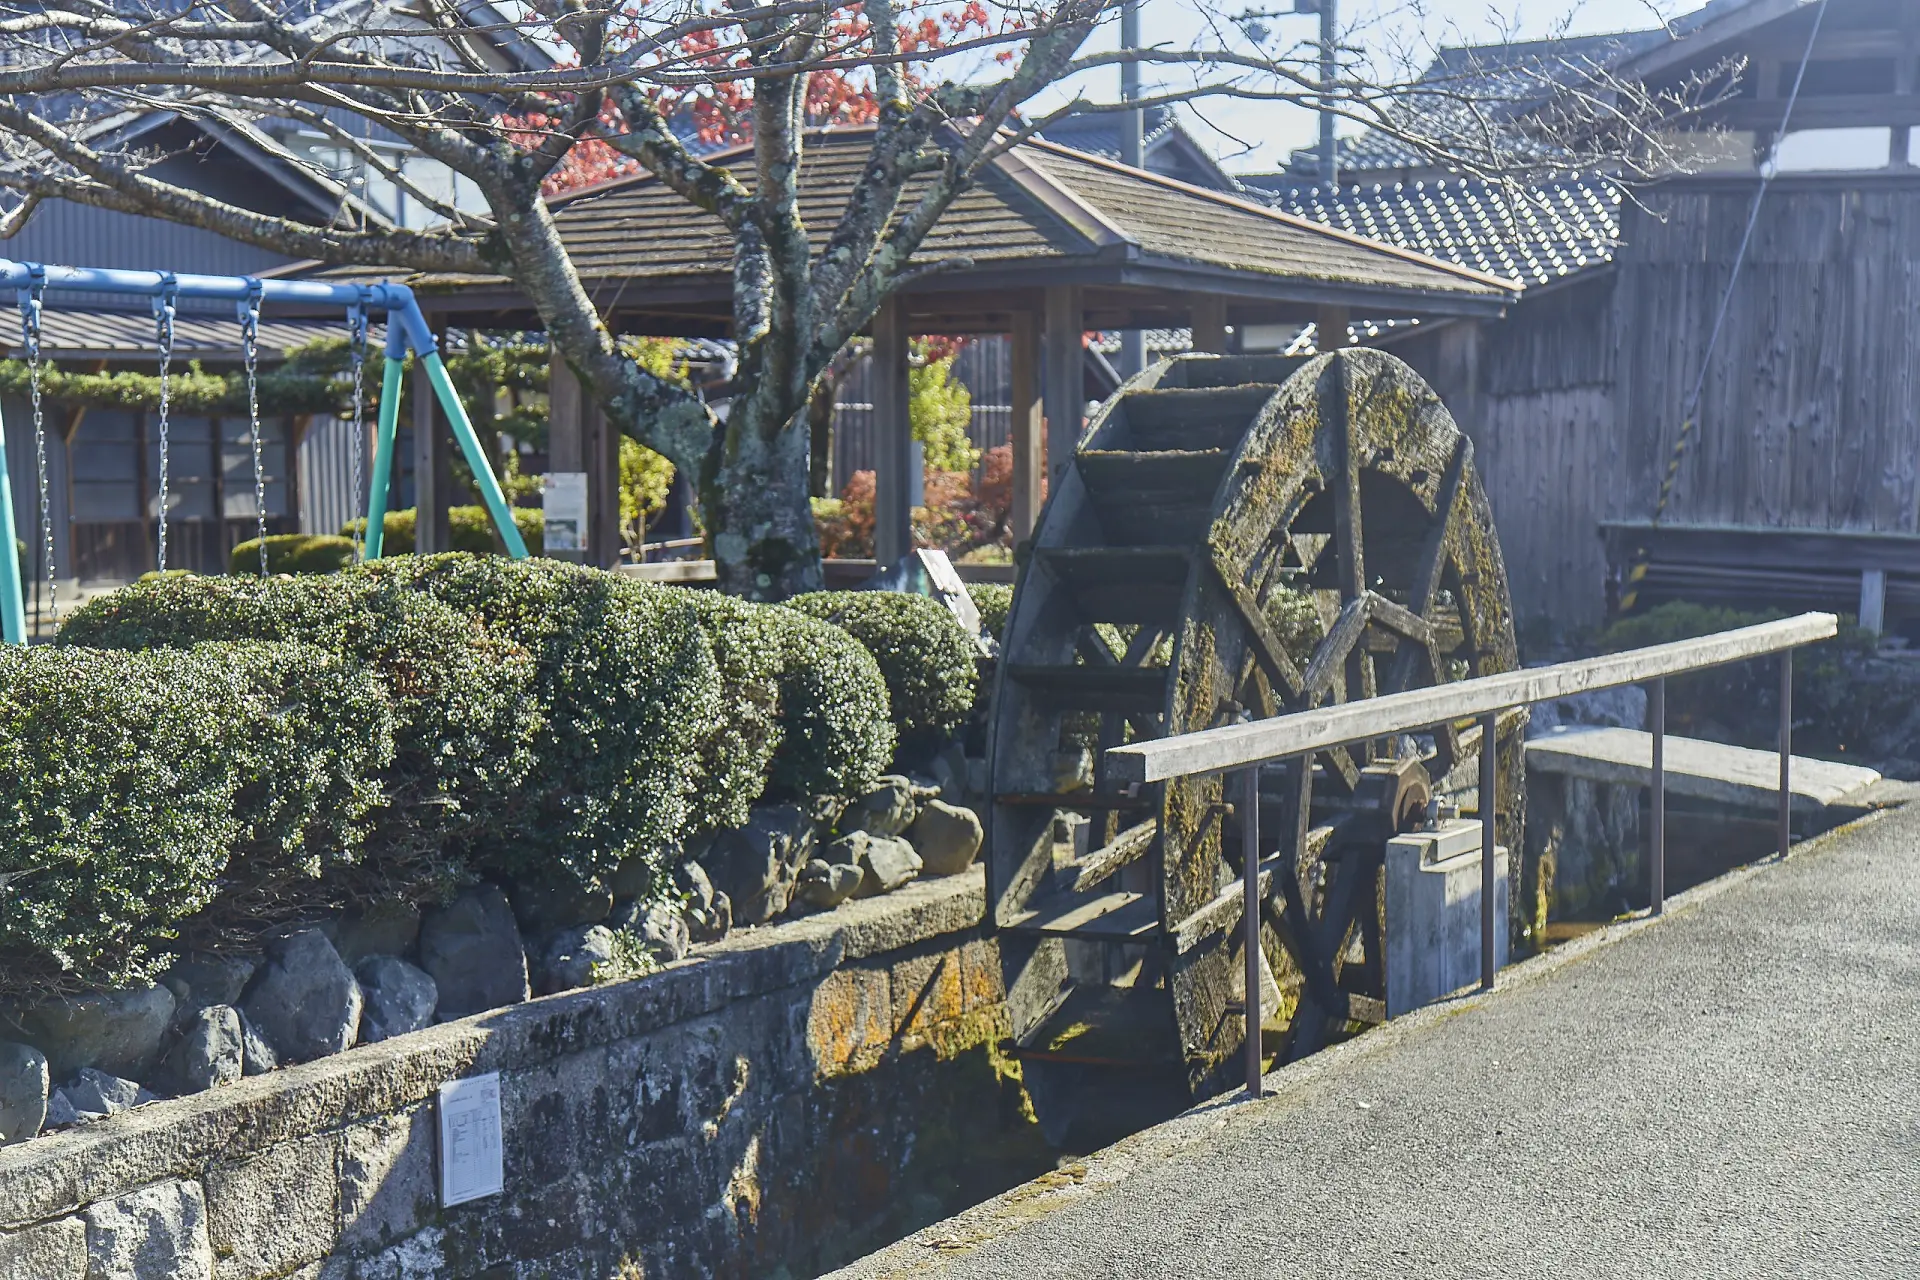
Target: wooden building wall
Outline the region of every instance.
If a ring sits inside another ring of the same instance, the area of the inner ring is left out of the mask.
[[[1736,256],[1755,190],[1752,180],[1711,177],[1676,182],[1642,195],[1645,208],[1627,207],[1615,263],[1560,285],[1533,289],[1500,321],[1437,326],[1391,346],[1432,381],[1472,437],[1498,526],[1521,621],[1566,630],[1604,617],[1606,561],[1596,528],[1602,520],[1643,521],[1650,517]],[[1691,449],[1681,465],[1667,524],[1920,534],[1920,173],[1782,176],[1768,193],[1707,377]]]

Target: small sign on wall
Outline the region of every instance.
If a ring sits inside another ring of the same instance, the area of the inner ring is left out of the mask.
[[[544,476],[542,482],[544,531],[544,548],[547,553],[585,551],[584,541],[587,524],[587,475],[583,472],[551,472]]]
[[[503,1147],[499,1076],[497,1072],[443,1084],[439,1090],[440,1200],[444,1208],[502,1193],[504,1182]]]

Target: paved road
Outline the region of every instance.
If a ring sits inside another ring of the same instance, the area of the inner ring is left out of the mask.
[[[1129,1140],[1106,1154],[848,1269],[846,1277],[892,1276],[935,1264],[940,1280],[1023,1277],[1154,1279],[1335,1276],[1833,1276],[1920,1276],[1920,805],[1833,835],[1777,864],[1693,892],[1667,917],[1571,959],[1558,958],[1488,999],[1386,1029],[1275,1079],[1282,1095],[1257,1104],[1216,1105]]]

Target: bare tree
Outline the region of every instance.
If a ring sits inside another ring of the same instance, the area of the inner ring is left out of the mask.
[[[1067,111],[1119,110],[1119,102],[1079,99],[1045,115],[1028,108],[1049,86],[1133,59],[1162,80],[1144,105],[1227,96],[1334,109],[1473,173],[1608,164],[1636,173],[1660,168],[1670,122],[1698,104],[1582,75],[1576,114],[1503,111],[1500,130],[1488,125],[1480,87],[1353,76],[1322,85],[1314,49],[1265,50],[1232,24],[1205,27],[1189,46],[1089,53],[1088,39],[1119,10],[1121,0],[1033,0],[935,10],[893,0],[356,0],[47,0],[0,6],[0,186],[17,197],[0,228],[7,235],[48,198],[168,219],[290,255],[415,271],[504,273],[526,294],[560,353],[620,428],[696,477],[723,588],[766,599],[820,586],[820,560],[808,503],[809,402],[887,294],[921,275],[961,264],[913,259],[930,229],[991,160]],[[701,400],[625,357],[580,282],[543,195],[594,152],[628,158],[725,225],[733,240],[733,333],[739,346],[735,396],[723,424]],[[168,181],[156,167],[165,156],[126,139],[119,123],[155,109],[211,119],[271,145],[261,123],[289,119],[321,131],[443,218],[432,228],[410,229],[359,216],[344,192],[341,216],[326,226],[269,216]],[[816,252],[799,205],[799,172],[809,126],[825,118],[871,123],[869,152],[842,216]],[[466,212],[364,144],[371,125],[478,186],[486,212]],[[673,126],[685,116],[752,146],[750,179],[704,161]],[[1449,103],[1438,130],[1405,104],[1415,90]],[[1546,140],[1511,146],[1519,116],[1543,120]],[[501,57],[512,48],[543,50],[542,58]]]

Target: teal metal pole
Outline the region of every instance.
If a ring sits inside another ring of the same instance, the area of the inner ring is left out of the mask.
[[[435,352],[424,355],[425,369],[436,396],[445,412],[490,514],[512,559],[528,558],[527,549],[481,444],[446,370],[441,356]]]
[[[4,538],[4,554],[0,554],[0,631],[6,644],[27,645],[23,591],[20,569],[19,545],[4,440],[4,426],[0,423],[0,538]]]
[[[365,559],[379,559],[382,554],[385,515],[388,501],[404,372],[404,359],[389,353],[386,359],[380,402],[378,429],[369,499],[365,543]]]

